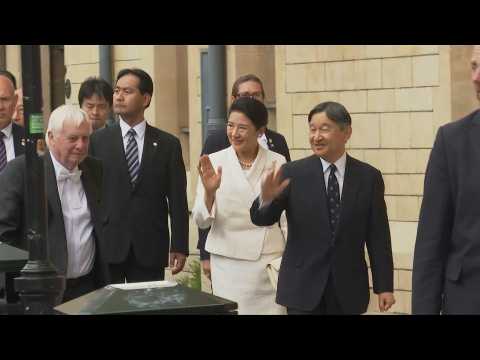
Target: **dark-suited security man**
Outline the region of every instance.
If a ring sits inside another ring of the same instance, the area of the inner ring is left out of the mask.
[[[351,117],[343,105],[333,102],[325,102],[316,106],[308,116],[310,144],[314,154],[304,159],[284,164],[280,170],[273,169],[263,178],[261,195],[256,199],[251,208],[251,221],[258,226],[270,226],[279,220],[282,211],[286,210],[288,225],[288,237],[279,273],[276,303],[286,306],[289,314],[359,314],[365,312],[369,303],[369,284],[364,247],[366,243],[372,270],[373,290],[378,296],[380,311],[386,311],[394,304],[393,287],[393,263],[389,227],[384,198],[384,183],[380,171],[347,155],[345,145],[351,135]]]
[[[124,69],[118,73],[114,90],[114,112],[119,115],[119,123],[94,132],[91,139],[91,154],[103,160],[105,172],[104,191],[106,195],[106,205],[104,209],[104,231],[107,251],[106,255],[113,282],[119,283],[163,280],[165,267],[170,266],[174,275],[183,269],[188,253],[188,212],[186,192],[186,174],[179,140],[172,135],[147,124],[144,113],[152,98],[153,92],[153,81],[147,73],[140,69]],[[171,240],[169,234],[168,219],[170,214],[171,224]]]
[[[16,80],[13,74],[6,70],[0,70],[0,174],[4,169],[8,162],[25,153],[24,142],[24,129],[13,121],[18,96],[15,94],[16,89]],[[0,298],[5,294],[7,302],[14,302],[19,300],[13,289],[13,278],[18,275],[9,273],[5,275],[0,273]]]
[[[24,144],[21,143],[24,138],[24,129],[13,122],[13,117],[17,101],[17,95],[15,94],[16,86],[16,80],[12,73],[5,70],[0,70],[0,173],[4,169],[7,163],[25,152]]]
[[[230,101],[232,103],[239,98],[244,97],[252,97],[259,101],[264,102],[265,98],[265,93],[262,81],[255,74],[248,74],[239,77],[234,83],[232,87]],[[291,161],[289,149],[285,139],[281,134],[270,129],[266,128],[265,133],[258,140],[259,144],[265,148],[285,156],[287,162]],[[201,155],[214,153],[227,148],[231,145],[227,135],[226,127],[215,132],[208,136],[203,147]],[[199,229],[199,239],[197,247],[200,251],[200,256],[203,270],[206,276],[210,278],[210,254],[204,248],[209,229]]]
[[[48,247],[50,259],[60,274],[66,276],[66,288],[63,297],[64,302],[86,294],[108,283],[108,274],[102,260],[101,251],[101,223],[99,217],[99,207],[101,200],[102,167],[101,162],[87,156],[89,139],[92,130],[86,115],[79,107],[71,105],[63,105],[51,112],[46,138],[49,149],[44,158],[48,206]],[[28,251],[25,236],[24,202],[25,155],[11,161],[0,175],[0,240]]]
[[[480,314],[480,146],[480,113],[478,109],[462,119],[439,127],[426,170],[424,193],[420,214],[414,254],[412,289],[412,314]],[[471,60],[472,81],[478,98],[480,101],[480,45],[475,45]]]
[[[92,125],[93,131],[103,128],[106,126],[108,118],[112,108],[113,102],[113,90],[110,84],[102,78],[89,77],[81,84],[78,95],[79,106],[87,113],[88,118]]]

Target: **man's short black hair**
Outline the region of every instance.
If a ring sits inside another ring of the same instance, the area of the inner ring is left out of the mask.
[[[79,106],[81,107],[85,99],[91,98],[94,94],[106,100],[111,108],[113,104],[113,90],[111,85],[105,80],[101,78],[89,77],[81,84],[78,95]]]
[[[0,76],[3,76],[8,78],[12,83],[15,90],[17,89],[17,84],[15,76],[10,72],[7,70],[0,70]]]
[[[309,112],[308,118],[309,124],[312,118],[316,114],[325,112],[326,116],[331,120],[339,125],[343,130],[347,126],[351,125],[351,117],[349,113],[343,105],[336,102],[329,101],[318,104]]]
[[[153,81],[149,74],[143,70],[136,68],[131,68],[127,69],[124,69],[119,72],[116,79],[116,83],[122,77],[128,75],[134,75],[139,79],[139,83],[138,87],[141,94],[143,95],[147,93],[151,96],[153,96]],[[149,103],[147,107],[151,104]]]

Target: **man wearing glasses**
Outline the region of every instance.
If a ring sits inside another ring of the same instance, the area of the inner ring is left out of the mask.
[[[265,98],[265,94],[262,81],[255,75],[251,74],[247,74],[240,77],[235,81],[232,87],[231,98],[231,103],[241,97],[252,97],[259,101],[264,102]],[[284,156],[287,162],[291,161],[289,149],[284,136],[274,131],[267,128],[263,136],[258,139],[259,144],[265,148],[280,154]],[[230,147],[230,143],[227,136],[226,128],[214,132],[208,136],[203,147],[201,155],[214,153]],[[200,251],[200,257],[203,270],[206,276],[210,279],[210,255],[204,248],[209,229],[199,229],[199,239],[197,247]]]

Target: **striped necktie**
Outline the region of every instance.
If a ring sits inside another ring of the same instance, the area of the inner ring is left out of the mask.
[[[126,150],[126,155],[127,165],[132,185],[135,185],[138,177],[139,169],[138,146],[135,139],[136,133],[132,127],[127,133],[129,136],[127,145]]]
[[[5,136],[5,135],[1,130],[0,133],[0,172],[4,169],[7,163],[7,159],[6,150],[5,144],[3,139]]]

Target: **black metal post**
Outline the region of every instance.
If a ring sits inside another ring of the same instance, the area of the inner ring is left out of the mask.
[[[113,86],[112,79],[112,49],[111,45],[99,45],[99,69],[100,77],[106,81]],[[110,112],[108,116],[107,124],[112,126],[115,122],[112,112]]]
[[[209,45],[208,50],[208,100],[209,104],[208,109],[207,136],[219,129],[224,129],[226,125],[226,63],[226,52],[225,45]]]
[[[40,65],[40,50],[39,45],[21,46],[22,71],[26,141],[25,198],[26,231],[27,241],[29,245],[29,260],[21,272],[21,276],[15,279],[15,288],[20,294],[25,314],[52,314],[54,306],[60,304],[65,286],[65,278],[58,275],[57,271],[48,258],[47,219],[47,200],[46,193],[43,154],[45,150],[44,137],[44,126],[42,110],[41,70]]]

